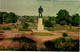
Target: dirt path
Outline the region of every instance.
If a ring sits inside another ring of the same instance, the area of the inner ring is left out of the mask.
[[[37,42],[37,47],[42,48],[40,47],[44,47],[44,45],[42,44],[45,40],[46,41],[54,39],[61,37],[62,37],[62,33],[65,32],[66,32],[68,31],[63,30],[61,31],[50,31],[50,33],[54,35],[50,36],[40,36],[32,35],[32,32],[30,31],[24,31],[20,32],[16,31],[4,31],[4,33],[1,33],[4,35],[0,35],[0,38],[9,38],[18,36],[18,37],[22,35],[26,35],[25,36],[32,39]],[[19,42],[16,42],[8,40],[2,40],[1,42],[0,40],[0,45],[3,45],[7,47],[8,46],[12,47],[15,46],[19,46]],[[79,39],[79,32],[68,32],[68,36],[68,38]]]

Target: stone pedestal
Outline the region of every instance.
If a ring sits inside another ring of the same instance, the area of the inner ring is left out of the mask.
[[[43,19],[44,18],[38,18],[37,31],[36,29],[32,29],[33,32],[50,32],[48,30],[44,30]]]
[[[40,18],[38,20],[37,30],[44,30],[44,25],[42,24],[43,20],[44,19]]]

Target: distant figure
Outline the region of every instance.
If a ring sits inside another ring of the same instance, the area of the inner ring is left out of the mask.
[[[21,24],[25,23],[24,22],[23,17],[21,17]]]
[[[40,17],[42,17],[43,8],[40,6],[39,10],[38,8],[39,16]]]

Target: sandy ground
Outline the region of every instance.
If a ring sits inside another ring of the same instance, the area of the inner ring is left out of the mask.
[[[25,35],[25,36],[34,40],[38,43],[37,44],[38,47],[42,47],[42,45],[43,47],[42,42],[54,39],[61,37],[62,37],[62,33],[65,32],[69,33],[68,34],[68,37],[67,38],[79,39],[79,32],[68,32],[65,30],[61,30],[57,31],[59,30],[53,31],[51,31],[49,32],[54,35],[49,36],[42,36],[32,35],[32,32],[30,31],[21,31],[23,32],[17,31],[11,31],[5,30],[4,33],[0,33],[1,34],[3,35],[0,35],[0,38],[9,38],[18,36]],[[15,41],[16,42],[9,40],[1,40],[0,42],[0,46],[10,47],[19,46],[19,42]]]

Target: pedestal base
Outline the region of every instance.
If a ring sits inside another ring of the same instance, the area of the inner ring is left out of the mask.
[[[44,18],[38,18],[38,20],[37,29],[32,29],[33,32],[50,32],[48,30],[44,30],[43,19]]]
[[[40,30],[32,29],[32,32],[50,32],[47,30]]]

